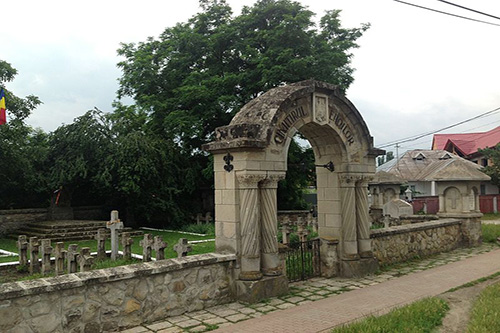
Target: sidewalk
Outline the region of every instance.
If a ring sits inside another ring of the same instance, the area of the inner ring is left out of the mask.
[[[220,327],[212,332],[322,332],[335,326],[347,323],[370,314],[384,313],[394,307],[410,303],[421,298],[440,294],[454,287],[500,271],[500,250],[496,245],[486,244],[478,248],[457,250],[426,259],[393,266],[390,271],[360,279],[320,278],[291,284],[291,293],[283,297],[275,298],[253,305],[246,305],[236,302],[180,316],[167,318],[163,321],[130,329],[123,332],[201,332]]]

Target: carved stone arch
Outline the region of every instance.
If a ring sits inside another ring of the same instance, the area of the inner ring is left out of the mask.
[[[308,80],[272,89],[246,104],[234,117],[229,125],[217,128],[214,141],[202,147],[214,154],[216,216],[216,251],[229,251],[237,254],[241,265],[240,279],[255,279],[263,275],[277,275],[279,270],[276,254],[270,253],[276,248],[270,244],[270,239],[275,239],[275,230],[277,225],[276,198],[277,181],[286,174],[288,147],[297,130],[309,140],[313,148],[317,165],[330,165],[329,169],[320,166],[316,168],[318,192],[318,230],[320,237],[339,240],[338,256],[346,261],[357,261],[361,258],[373,259],[369,234],[367,179],[375,173],[375,158],[384,152],[373,147],[373,140],[365,123],[359,112],[338,87],[324,82]],[[355,274],[356,264],[350,263],[344,275]],[[261,244],[266,244],[267,250],[260,249]]]
[[[461,213],[463,210],[462,194],[458,188],[454,186],[450,186],[444,190],[444,212],[449,213]]]

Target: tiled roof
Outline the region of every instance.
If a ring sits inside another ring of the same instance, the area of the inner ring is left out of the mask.
[[[443,150],[414,150],[408,151],[402,155],[398,161],[394,160],[384,164],[377,168],[377,172],[384,171],[395,175],[407,181],[443,181],[464,180],[487,181],[491,178],[479,170],[481,166]]]
[[[499,126],[489,131],[477,133],[448,134],[435,134],[433,138],[432,149],[446,149],[451,143],[466,156],[470,155],[478,151],[478,149],[483,149],[487,147],[493,147],[500,143],[500,126]]]

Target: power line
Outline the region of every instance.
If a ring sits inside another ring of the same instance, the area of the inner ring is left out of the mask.
[[[447,1],[443,0],[437,0],[437,1],[445,3],[459,8],[474,12],[480,14],[500,20],[500,17],[493,15],[489,14],[476,10],[463,6]]]
[[[411,6],[439,13],[468,20],[487,24],[489,25],[500,26],[500,24],[497,24],[485,21],[475,19],[463,16],[450,13],[430,8],[414,4],[399,0],[394,0],[394,1]]]
[[[484,117],[485,117],[500,111],[500,107],[497,108],[492,110],[491,110],[471,118],[462,121],[445,127],[437,130],[428,132],[397,140],[384,144],[380,145],[379,148],[383,148],[391,146],[395,144],[399,144],[411,141],[414,141],[424,137],[430,135],[440,132],[444,130],[449,129],[468,122]]]

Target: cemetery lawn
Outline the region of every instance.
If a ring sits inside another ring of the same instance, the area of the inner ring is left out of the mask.
[[[482,220],[500,220],[500,213],[485,213],[481,219]]]
[[[436,328],[442,324],[442,320],[449,308],[446,302],[438,298],[434,297],[424,299],[403,307],[395,309],[387,314],[378,317],[370,316],[358,322],[349,325],[336,328],[331,331],[333,333],[355,333],[360,332],[367,333],[371,332],[375,333],[382,332],[434,332]]]
[[[482,231],[483,242],[494,243],[498,243],[496,239],[500,237],[500,225],[494,224],[483,224],[481,225]]]
[[[467,332],[500,332],[500,283],[497,283],[485,288],[480,294],[475,302],[471,311],[471,317],[468,325]]]
[[[154,231],[144,230],[144,233],[148,233],[154,236],[158,235],[161,236],[168,245],[165,251],[165,258],[173,258],[177,257],[177,253],[173,251],[173,246],[177,243],[180,238],[185,238],[191,241],[196,240],[204,240],[215,239],[214,235],[201,236],[185,234],[176,232]],[[188,254],[190,255],[208,253],[215,251],[215,241],[209,241],[203,243],[191,244],[193,250]],[[79,248],[86,247],[90,247],[91,251],[93,252],[97,251],[97,240],[87,240],[83,241],[65,241],[65,249],[70,244],[78,244]],[[1,249],[17,253],[17,249],[16,240],[5,238],[0,238],[0,249]],[[140,246],[140,240],[144,237],[139,236],[133,237],[134,241],[132,248],[132,252],[136,254],[142,255],[142,249]],[[7,257],[0,257],[0,263],[16,261],[18,260],[18,256],[11,256]],[[111,250],[110,239],[107,239],[106,244],[106,250]],[[153,257],[156,255],[153,250]],[[52,247],[56,244],[53,242]],[[122,249],[120,243],[120,250]]]

